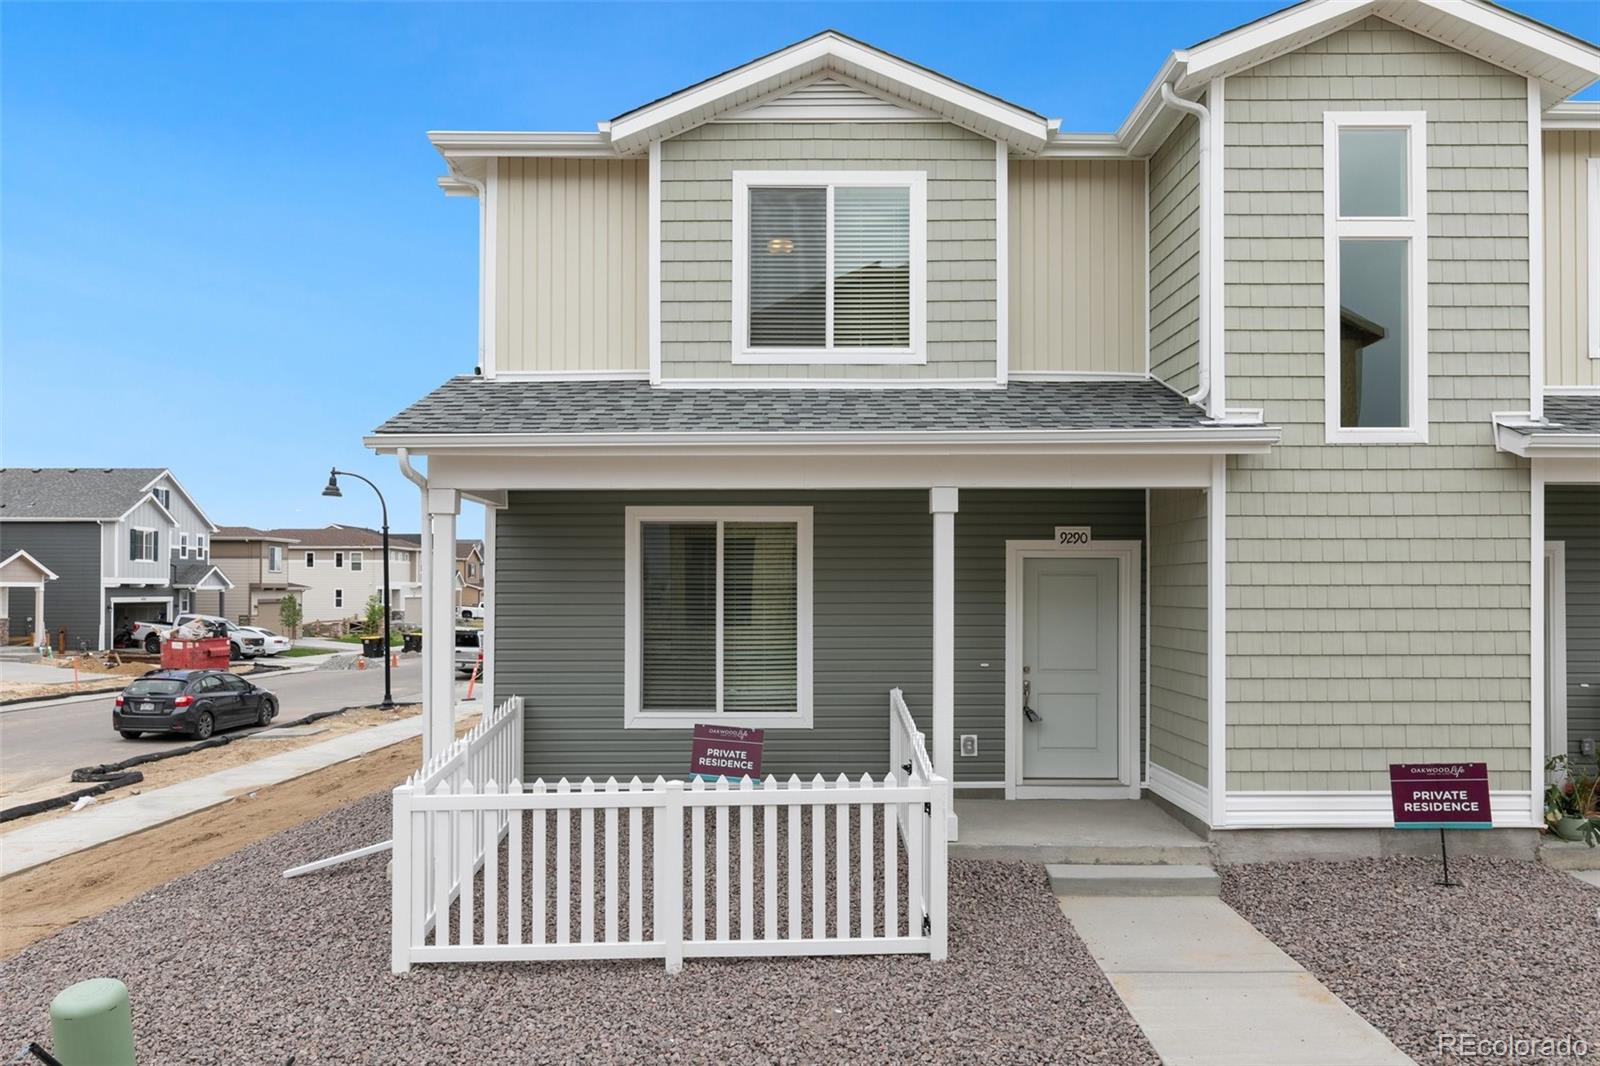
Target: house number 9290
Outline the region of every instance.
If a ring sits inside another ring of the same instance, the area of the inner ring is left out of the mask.
[[[1080,546],[1089,544],[1091,540],[1091,527],[1055,527],[1055,543],[1059,546]]]

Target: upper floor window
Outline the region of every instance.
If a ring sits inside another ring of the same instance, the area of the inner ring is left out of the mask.
[[[1427,441],[1427,231],[1425,114],[1421,112],[1343,112],[1324,115],[1326,441],[1331,442],[1422,443]]]
[[[209,559],[208,542],[205,534],[197,534],[195,554],[198,559]]]
[[[704,721],[733,725],[809,727],[811,723],[812,540],[810,507],[629,507],[626,536],[625,725],[634,728],[685,726]]]
[[[180,559],[187,559],[189,556],[189,534],[186,532],[180,532],[178,536],[177,554]]]
[[[926,180],[923,172],[734,172],[734,361],[746,363],[924,363]]]
[[[159,531],[151,529],[133,528],[130,532],[130,561],[157,561],[159,557]]]
[[[269,545],[267,549],[267,571],[280,574],[283,570],[284,551],[281,545]]]
[[[307,551],[304,557],[306,568],[313,568],[315,563],[315,552]]]
[[[350,569],[353,571],[362,571],[364,567],[364,553],[360,551],[353,551],[350,555]]]
[[[345,555],[342,551],[336,551],[334,554],[334,566],[337,568],[343,568]]]
[[[159,487],[151,490],[153,495],[162,507],[170,510],[171,502],[171,490],[168,488]]]

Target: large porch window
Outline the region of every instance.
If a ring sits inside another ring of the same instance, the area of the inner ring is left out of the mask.
[[[627,508],[626,659],[625,725],[640,728],[681,727],[704,721],[761,727],[809,727],[811,723],[811,509],[804,507],[675,508],[635,507]]]

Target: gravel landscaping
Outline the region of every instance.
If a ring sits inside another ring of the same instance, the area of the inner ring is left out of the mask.
[[[1450,870],[1466,887],[1446,889],[1435,886],[1440,864],[1434,860],[1392,859],[1334,863],[1282,863],[1223,867],[1223,899],[1419,1063],[1572,1063],[1600,1061],[1600,892],[1563,873],[1529,862],[1480,858],[1453,859]],[[1564,1051],[1559,1045],[1511,1047],[1514,1038],[1588,1043],[1586,1054]],[[1468,1054],[1466,1037],[1484,1042]]]
[[[0,1058],[48,1033],[47,1006],[53,992],[86,976],[117,976],[129,984],[141,1062],[177,1063],[396,1062],[418,1063],[619,1061],[740,1062],[954,1062],[1155,1064],[1156,1057],[1058,908],[1039,865],[953,861],[950,866],[950,960],[940,965],[915,957],[687,962],[684,973],[668,977],[659,961],[418,967],[399,978],[388,973],[388,885],[381,856],[313,877],[283,881],[283,868],[388,836],[388,796],[379,794],[257,844],[34,945],[0,965]]]

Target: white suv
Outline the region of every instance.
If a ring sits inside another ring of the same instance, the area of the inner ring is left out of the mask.
[[[233,659],[252,658],[265,654],[266,648],[266,640],[260,633],[241,627],[234,623],[218,616],[185,613],[178,615],[173,627],[180,627],[197,620],[222,624],[226,629],[230,645],[230,654]]]

